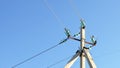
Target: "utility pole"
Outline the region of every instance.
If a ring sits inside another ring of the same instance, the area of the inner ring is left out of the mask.
[[[80,52],[81,51],[81,55],[80,55],[80,68],[85,68],[85,60],[87,60],[85,59],[85,54],[84,55],[83,49],[85,45],[85,26],[81,18],[81,27],[80,30],[81,30],[81,37],[80,37],[81,41],[80,42],[81,43],[80,46],[81,46]],[[82,51],[81,51],[82,50]]]
[[[68,30],[67,29],[65,30],[67,35],[67,39],[70,39],[75,40],[80,42],[80,47],[82,47],[78,50],[77,51],[76,53],[65,66],[64,68],[70,68],[77,59],[79,56],[80,58],[80,68],[86,68],[85,64],[87,63],[85,61],[87,60],[90,67],[91,68],[96,68],[96,64],[95,64],[93,59],[90,53],[89,54],[89,49],[96,45],[97,41],[95,40],[93,34],[91,37],[91,42],[87,42],[85,36],[85,26],[86,28],[85,23],[81,18],[80,22],[81,20],[81,25],[80,32],[79,33],[74,35],[75,36],[71,36]],[[77,34],[81,34],[80,37],[80,39],[74,38],[77,36],[79,35]],[[87,44],[92,45],[88,47],[87,47],[84,45]],[[65,41],[66,41],[66,40],[65,39]]]

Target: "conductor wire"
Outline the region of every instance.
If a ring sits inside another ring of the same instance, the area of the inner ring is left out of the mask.
[[[60,63],[65,61],[71,57],[71,56],[68,57],[58,61],[57,62],[52,64],[47,67],[48,68],[50,68]],[[72,54],[72,56],[73,56],[73,55]]]
[[[44,0],[44,2],[47,7],[55,17],[62,27],[64,28],[65,26],[62,21],[57,15],[53,9],[52,9],[50,5],[47,1],[48,0]]]
[[[75,7],[75,2],[74,4],[73,0],[69,0],[70,4],[73,9],[75,13],[78,17],[78,18],[82,19],[80,15],[80,13],[76,6]]]
[[[23,61],[13,66],[12,68],[15,68],[20,65],[36,57],[46,52],[47,52],[52,49],[58,46],[60,44],[56,44],[58,45],[55,45],[39,53]]]

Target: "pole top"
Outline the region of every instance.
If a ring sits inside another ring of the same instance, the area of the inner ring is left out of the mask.
[[[81,23],[81,28],[85,29],[85,21],[82,19],[80,19]]]

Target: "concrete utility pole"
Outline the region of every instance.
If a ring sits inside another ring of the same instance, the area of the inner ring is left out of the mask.
[[[68,32],[68,30],[66,30],[67,35],[69,35],[68,38],[68,39],[72,39],[78,41],[80,41],[80,47],[82,47],[78,50],[77,51],[76,53],[70,60],[66,65],[65,68],[70,68],[77,59],[79,56],[80,58],[80,68],[86,68],[85,63],[86,59],[87,60],[90,67],[91,68],[96,68],[96,66],[92,58],[92,57],[89,52],[89,48],[91,48],[96,45],[97,41],[95,40],[93,35],[92,34],[91,41],[92,42],[87,42],[85,38],[85,26],[86,28],[85,23],[81,18],[81,25],[80,32],[79,33],[74,35],[74,36],[71,36]],[[80,37],[80,39],[75,38],[75,36],[78,36],[76,35],[81,34]],[[87,47],[85,45],[85,44],[88,44],[93,46]]]
[[[80,51],[83,50],[83,49],[85,45],[85,26],[82,20],[81,21],[81,26],[80,31],[81,29],[81,35],[80,40],[81,38],[80,44],[81,42],[80,47],[81,47]],[[85,68],[85,59],[86,61],[85,56],[84,52],[81,52],[80,59],[80,68]]]

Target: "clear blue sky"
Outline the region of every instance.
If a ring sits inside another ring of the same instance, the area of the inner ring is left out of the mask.
[[[65,37],[64,31],[64,27],[66,27],[70,29],[72,34],[76,33],[79,31],[80,25],[80,18],[77,16],[81,16],[86,22],[86,40],[90,41],[89,40],[91,35],[95,35],[98,41],[98,42],[97,46],[93,48],[90,51],[97,66],[97,68],[120,68],[120,45],[119,41],[120,35],[120,1],[118,0],[74,0],[73,3],[75,7],[76,5],[76,9],[73,9],[70,0],[47,0],[47,1],[56,14],[61,20],[64,25],[65,26],[61,26],[60,22],[58,21],[48,8],[43,0],[0,0],[0,68],[10,68],[14,65],[38,53],[56,44]],[[69,40],[69,41],[56,48],[37,57],[15,68],[46,68],[50,65],[58,61],[74,54],[79,47],[79,42],[73,41],[74,40]],[[63,68],[69,59],[56,65],[50,68]],[[71,67],[74,68],[79,68],[79,60]],[[87,68],[89,68],[88,65]]]

